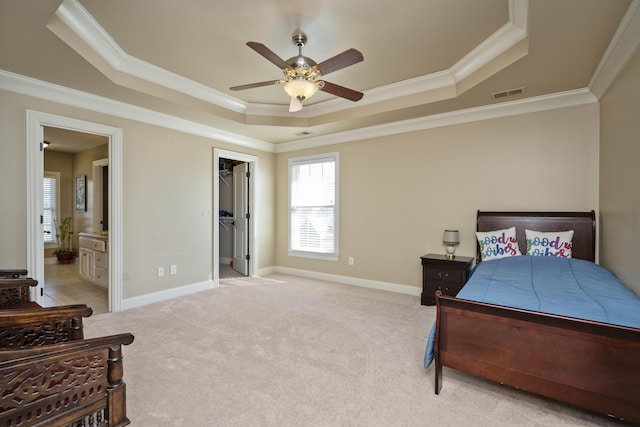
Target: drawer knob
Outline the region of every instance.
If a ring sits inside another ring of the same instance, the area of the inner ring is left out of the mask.
[[[446,278],[450,275],[447,273],[438,272],[439,279],[440,278]]]

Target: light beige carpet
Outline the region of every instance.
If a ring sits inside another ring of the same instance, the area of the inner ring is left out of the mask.
[[[523,392],[482,380],[445,368],[443,389],[439,397],[434,394],[433,368],[423,369],[423,354],[427,335],[435,316],[435,308],[422,306],[416,297],[283,275],[272,275],[262,278],[227,279],[219,288],[118,313],[95,315],[85,321],[86,337],[126,332],[135,334],[134,344],[124,347],[124,378],[127,384],[127,410],[133,426],[428,426],[558,426],[621,425],[613,420]]]

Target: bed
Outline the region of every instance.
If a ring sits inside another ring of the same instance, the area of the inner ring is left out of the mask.
[[[505,261],[494,260],[481,263],[480,250],[477,258],[479,263],[470,280],[455,298],[436,294],[436,320],[425,355],[425,367],[430,363],[430,345],[432,345],[435,376],[435,393],[439,394],[443,385],[442,370],[444,366],[604,414],[640,424],[640,310],[633,309],[627,320],[614,319],[615,324],[592,315],[596,320],[576,317],[575,311],[570,314],[554,313],[555,306],[570,306],[572,297],[560,303],[550,298],[540,312],[524,304],[522,308],[509,306],[494,299],[498,292],[474,288],[482,281],[476,275]],[[522,254],[526,254],[525,229],[547,232],[574,230],[571,264],[569,268],[573,274],[574,264],[591,265],[600,274],[610,274],[594,264],[595,258],[595,212],[478,212],[477,216],[477,231],[482,232],[504,229],[515,226],[517,243]],[[630,291],[622,286],[631,306],[640,307],[640,300]],[[544,261],[542,257],[517,257],[521,263]],[[476,296],[492,294],[491,302],[472,301]],[[547,264],[541,264],[533,270],[546,272]],[[543,301],[545,297],[540,290],[536,289],[538,301]],[[507,286],[511,279],[495,276]],[[594,299],[596,307],[601,303]]]

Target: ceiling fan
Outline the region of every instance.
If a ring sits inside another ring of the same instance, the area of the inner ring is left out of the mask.
[[[263,44],[256,42],[247,42],[248,46],[281,69],[285,77],[284,79],[267,81],[231,87],[230,90],[236,91],[265,86],[283,84],[284,89],[291,98],[289,112],[301,111],[303,101],[312,96],[319,90],[353,101],[358,101],[363,97],[363,93],[332,83],[318,79],[322,76],[360,62],[364,59],[362,53],[352,48],[318,64],[313,60],[302,55],[302,47],[308,42],[305,34],[294,34],[292,41],[298,48],[298,55],[285,61]]]

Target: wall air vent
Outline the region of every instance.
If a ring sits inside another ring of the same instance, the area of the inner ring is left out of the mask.
[[[525,92],[525,87],[519,87],[521,88],[516,88],[504,91],[493,93],[492,94],[493,99],[500,99],[512,96],[524,94]]]

